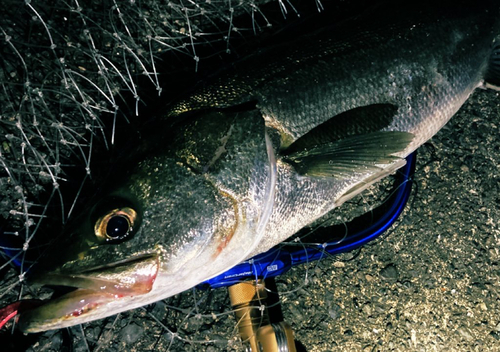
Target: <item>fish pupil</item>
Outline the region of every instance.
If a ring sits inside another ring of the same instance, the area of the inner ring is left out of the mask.
[[[110,218],[107,224],[106,231],[107,236],[113,239],[117,238],[121,238],[126,235],[129,231],[130,227],[130,224],[127,218],[123,216],[119,215],[118,216],[114,216]]]

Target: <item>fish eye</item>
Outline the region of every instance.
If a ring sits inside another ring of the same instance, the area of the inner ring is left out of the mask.
[[[131,208],[125,207],[111,210],[97,220],[94,227],[96,237],[101,241],[108,242],[115,242],[125,240],[133,233],[135,222],[137,218],[137,212]]]
[[[107,223],[106,229],[106,233],[107,237],[112,239],[124,237],[129,231],[130,229],[130,223],[128,219],[124,216],[120,215],[117,215],[110,218]]]

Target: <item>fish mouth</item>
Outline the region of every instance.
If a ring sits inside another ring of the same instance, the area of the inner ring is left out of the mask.
[[[60,328],[99,319],[110,315],[109,311],[114,307],[124,305],[128,298],[144,295],[151,291],[159,270],[159,254],[146,254],[126,260],[103,266],[95,267],[83,271],[79,273],[49,272],[39,276],[33,280],[34,284],[61,288],[67,292],[61,296],[44,301],[40,306],[22,313],[18,321],[18,326],[21,331],[31,333]]]

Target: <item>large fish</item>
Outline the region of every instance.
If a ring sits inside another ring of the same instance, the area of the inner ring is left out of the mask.
[[[500,33],[498,5],[484,0],[480,5],[401,10],[387,24],[383,8],[342,24],[323,28],[287,44],[275,45],[237,63],[225,73],[204,83],[184,98],[170,105],[163,118],[158,118],[153,127],[142,133],[146,136],[137,153],[139,157],[130,157],[128,170],[115,176],[110,186],[89,209],[73,221],[56,247],[47,256],[32,283],[72,287],[76,289],[20,315],[19,328],[26,332],[35,332],[83,323],[154,302],[184,291],[281,242],[404,164],[404,158],[430,138],[450,119],[476,88],[494,85],[500,69],[494,38]]]

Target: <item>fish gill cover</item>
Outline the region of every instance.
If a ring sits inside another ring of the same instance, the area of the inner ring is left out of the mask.
[[[200,78],[212,73],[234,58],[246,55],[287,25],[327,7],[332,20],[359,13],[369,1],[339,1],[329,5],[315,0],[291,1],[272,0],[168,1],[29,1],[21,2],[6,0],[0,11],[0,164],[0,225],[3,262],[0,295],[7,302],[22,298],[31,298],[35,293],[23,284],[25,274],[43,251],[47,242],[58,236],[61,227],[87,198],[87,189],[97,185],[107,172],[103,167],[124,146],[137,125]],[[242,350],[233,330],[234,322],[225,290],[215,290],[208,293],[193,291],[136,311],[70,329],[26,337],[3,331],[1,337],[8,350],[66,350],[89,351],[148,350],[194,351]],[[311,316],[291,298],[290,309],[298,322],[308,320],[313,327],[308,334],[338,324],[343,341],[350,340],[358,331],[354,324],[339,323],[350,305],[353,312],[364,313],[373,320],[384,314],[406,316],[405,328],[400,329],[402,348],[417,347],[418,318],[410,319],[407,312],[391,311],[390,301],[382,303],[374,296],[361,295],[357,278],[365,275],[364,270],[345,269],[345,261],[338,259],[332,267],[313,266],[311,271],[300,271],[300,287],[294,290],[308,308],[313,304],[322,305],[326,313]],[[327,270],[343,273],[353,285],[321,298],[321,302],[314,302],[314,294],[302,286],[310,280],[317,286],[333,284],[320,274]],[[401,283],[395,290],[413,290],[413,278],[398,280],[398,270],[387,259],[363,265],[367,272],[371,266],[382,265],[381,276],[387,283]],[[377,331],[368,331],[351,350],[377,346]],[[471,332],[458,326],[455,331],[467,341]],[[475,121],[483,129],[494,126]],[[450,287],[443,284],[438,288],[443,293]],[[319,340],[317,346],[326,346]],[[479,311],[484,310],[478,301]]]

